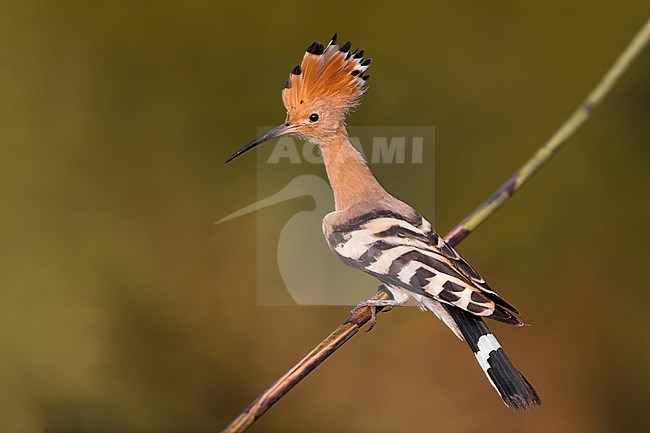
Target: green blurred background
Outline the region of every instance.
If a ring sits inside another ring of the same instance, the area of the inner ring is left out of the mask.
[[[346,307],[256,307],[255,218],[284,219],[313,205],[306,198],[215,226],[215,220],[256,200],[256,169],[253,155],[224,166],[223,159],[254,136],[257,125],[276,124],[284,118],[279,89],[312,40],[326,41],[335,30],[375,59],[365,103],[349,118],[350,125],[434,125],[436,129],[436,225],[443,234],[463,218],[536,150],[585,97],[648,17],[648,1],[604,2],[282,2],[13,2],[1,1],[0,10],[0,432],[57,431],[213,431],[221,429],[262,390],[297,361],[346,317]],[[460,250],[505,298],[517,305],[532,328],[492,327],[512,358],[541,393],[545,406],[524,414],[511,414],[488,384],[468,349],[431,316],[409,307],[383,315],[373,333],[359,335],[274,407],[252,430],[260,432],[485,432],[589,432],[642,431],[650,422],[649,229],[650,52],[645,52],[570,144],[509,203],[461,245]],[[432,199],[415,191],[405,199],[418,208]],[[399,178],[383,181],[399,188]]]

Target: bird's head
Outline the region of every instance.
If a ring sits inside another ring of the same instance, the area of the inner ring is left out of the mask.
[[[349,40],[340,47],[336,44],[336,33],[326,47],[317,41],[308,47],[301,63],[293,68],[282,92],[282,98],[287,114],[285,122],[276,127],[244,146],[227,159],[228,162],[256,146],[273,138],[288,135],[294,136],[320,145],[343,128],[346,116],[351,109],[359,105],[360,99],[365,90],[364,85],[371,75],[364,74],[372,59],[364,59],[364,50],[352,52]]]

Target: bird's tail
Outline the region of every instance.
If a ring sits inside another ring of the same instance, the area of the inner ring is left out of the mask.
[[[541,405],[541,399],[533,387],[511,362],[508,358],[498,342],[482,319],[463,310],[451,306],[443,305],[458,327],[463,337],[474,353],[482,369],[507,406],[515,411],[527,410],[533,407]]]

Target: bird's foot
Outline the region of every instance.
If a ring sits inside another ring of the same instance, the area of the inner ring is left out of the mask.
[[[395,306],[400,306],[404,304],[398,301],[392,300],[367,299],[367,300],[362,301],[354,307],[351,311],[352,315],[360,309],[366,307],[370,307],[371,311],[371,318],[369,321],[369,328],[365,331],[367,332],[371,331],[374,327],[376,323],[377,308],[381,307],[384,308],[388,307],[391,308]]]

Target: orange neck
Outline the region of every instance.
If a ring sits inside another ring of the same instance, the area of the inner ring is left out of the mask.
[[[336,211],[344,210],[359,202],[377,200],[388,195],[372,174],[362,156],[350,143],[345,127],[341,127],[336,134],[320,143],[320,147],[326,170],[334,195]]]

